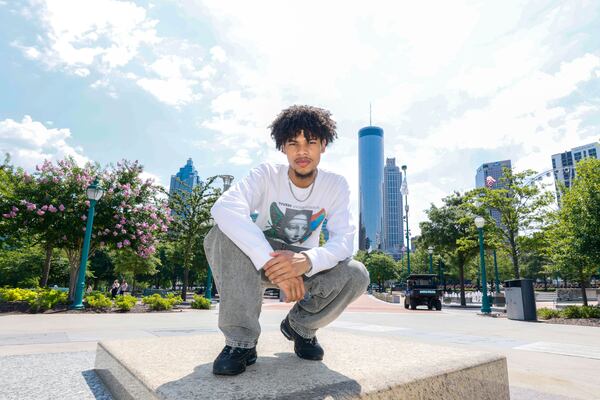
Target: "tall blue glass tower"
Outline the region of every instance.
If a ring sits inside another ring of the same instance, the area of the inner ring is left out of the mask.
[[[181,167],[179,171],[175,176],[171,176],[170,187],[169,193],[172,194],[178,190],[189,192],[191,192],[192,188],[197,185],[201,182],[199,175],[193,164],[192,158],[189,158],[185,166]]]
[[[373,250],[382,248],[383,197],[382,193],[383,185],[383,129],[373,126],[368,126],[359,130],[359,250]]]

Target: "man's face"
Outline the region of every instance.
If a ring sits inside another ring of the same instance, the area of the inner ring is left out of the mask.
[[[286,154],[290,168],[294,171],[296,176],[300,178],[307,178],[312,176],[316,170],[319,163],[321,154],[325,151],[325,145],[319,138],[312,138],[307,141],[304,134],[304,131],[299,131],[295,138],[287,140],[283,148],[283,153]]]

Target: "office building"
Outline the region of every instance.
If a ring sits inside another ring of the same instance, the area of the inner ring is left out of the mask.
[[[382,192],[383,186],[383,129],[373,126],[368,126],[359,130],[359,244],[359,250],[374,250],[382,248],[383,196]]]
[[[512,169],[512,165],[511,160],[502,160],[504,161],[499,161],[484,163],[477,169],[476,176],[476,187],[478,188],[487,187],[491,189],[503,189],[505,186],[503,180],[502,182],[504,168]],[[491,216],[495,219],[498,226],[501,226],[501,213],[495,209],[491,209],[490,212]]]
[[[576,175],[576,164],[581,160],[589,157],[598,159],[600,155],[600,142],[596,142],[582,146],[576,147],[568,151],[561,153],[552,155],[552,166],[557,196],[557,200],[560,206],[560,199],[562,187],[570,188]]]
[[[383,199],[383,250],[397,260],[400,259],[401,252],[404,245],[403,228],[403,203],[400,189],[403,178],[399,168],[395,162],[395,158],[387,158],[384,170]]]
[[[187,192],[191,192],[192,188],[200,183],[201,181],[197,171],[193,165],[193,162],[191,158],[189,158],[185,166],[181,167],[179,171],[176,175],[171,176],[169,193],[172,194],[176,191],[180,190]]]

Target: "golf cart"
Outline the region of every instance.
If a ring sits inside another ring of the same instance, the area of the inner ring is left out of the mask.
[[[441,310],[442,308],[442,304],[441,300],[442,296],[442,290],[438,289],[436,275],[432,274],[410,274],[407,279],[407,287],[405,292],[404,305],[407,310],[410,307],[413,311],[420,305],[426,305],[430,311],[432,309]]]

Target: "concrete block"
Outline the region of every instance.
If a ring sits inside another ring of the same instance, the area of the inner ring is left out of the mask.
[[[302,360],[293,353],[293,343],[286,340],[277,332],[262,335],[258,347],[258,361],[242,374],[234,377],[213,376],[212,363],[224,345],[222,334],[99,342],[97,349],[95,370],[116,399],[221,399],[394,399],[509,399],[507,364],[504,356],[452,347],[444,347],[408,341],[398,338],[356,335],[329,330],[319,331],[318,337],[325,350],[325,359],[321,362]]]

